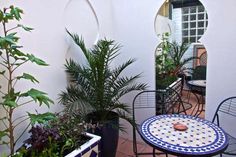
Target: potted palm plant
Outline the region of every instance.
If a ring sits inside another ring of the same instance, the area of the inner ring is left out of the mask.
[[[106,157],[113,157],[115,156],[118,139],[119,129],[119,118],[122,118],[132,123],[132,122],[127,113],[130,112],[127,105],[119,101],[121,97],[132,91],[141,90],[145,89],[146,84],[134,82],[140,77],[140,74],[132,76],[122,76],[123,71],[134,62],[134,59],[130,59],[117,67],[111,68],[111,62],[118,56],[118,52],[121,47],[112,40],[103,39],[98,41],[96,45],[91,49],[87,49],[82,39],[78,35],[67,32],[73,40],[81,49],[86,59],[86,64],[78,63],[72,60],[67,60],[65,65],[66,71],[70,78],[70,84],[65,91],[60,94],[60,100],[66,107],[67,111],[72,112],[78,109],[85,112],[88,121],[96,125],[95,133],[101,135],[101,156]]]

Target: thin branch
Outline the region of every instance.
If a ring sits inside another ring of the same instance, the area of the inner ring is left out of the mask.
[[[18,79],[17,78],[13,85],[13,87],[14,89],[16,84],[18,80]],[[13,78],[13,80],[14,80],[14,79]]]
[[[0,57],[5,61],[7,61],[1,54]]]
[[[14,145],[14,147],[19,139],[20,139],[30,126],[31,123],[29,123],[25,129],[23,131],[19,137],[15,140]]]
[[[8,79],[4,74],[2,74],[3,78],[4,78],[8,81],[9,81],[9,77]]]
[[[3,105],[2,105],[6,112],[9,113],[9,112],[5,106]],[[7,115],[8,115],[8,114],[7,113]]]
[[[9,68],[7,66],[2,63],[0,63],[0,65],[4,66],[5,68]]]
[[[6,128],[8,128],[8,126],[5,122],[3,118],[2,120],[1,120],[3,124],[5,127]]]
[[[16,26],[14,27],[7,30],[6,31],[7,34],[8,32],[15,29],[19,27],[20,26]]]
[[[14,68],[13,68],[12,72],[13,72],[18,68],[25,63],[29,61],[30,60],[25,60],[25,61],[21,63]]]
[[[23,103],[17,106],[19,107],[29,103],[34,101],[35,100],[30,100],[28,101]]]
[[[0,93],[4,95],[6,95],[6,93],[5,93],[0,90]]]

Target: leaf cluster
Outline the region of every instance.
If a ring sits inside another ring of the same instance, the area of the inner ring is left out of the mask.
[[[123,73],[130,65],[134,63],[135,59],[130,59],[121,64],[117,66],[111,66],[113,60],[119,55],[120,45],[113,40],[109,40],[105,39],[100,40],[90,49],[86,48],[84,40],[77,35],[68,32],[69,35],[80,48],[84,56],[85,56],[86,64],[78,63],[71,59],[66,61],[65,68],[68,75],[70,79],[70,85],[60,95],[60,102],[65,105],[66,109],[70,112],[74,112],[79,110],[85,114],[92,112],[97,112],[101,113],[96,119],[101,122],[108,120],[108,113],[111,111],[116,111],[122,119],[123,118],[129,120],[127,116],[123,116],[122,112],[129,112],[129,109],[127,105],[119,101],[120,98],[132,91],[145,89],[147,85],[143,83],[136,83],[137,79],[141,76],[139,74],[132,76],[124,76]]]
[[[19,152],[20,154],[24,156],[37,157],[54,156],[56,157],[63,156],[72,150],[76,148],[79,148],[83,143],[87,141],[87,139],[84,135],[85,131],[84,125],[81,118],[80,119],[80,115],[73,115],[73,116],[67,113],[63,113],[65,114],[57,114],[56,118],[52,120],[49,121],[48,125],[36,125],[29,130],[31,131],[29,131],[31,135],[29,139],[28,139],[24,142],[26,146],[30,146],[28,148],[22,147]]]
[[[19,8],[12,5],[11,7],[0,9],[0,22],[3,27],[1,32],[4,32],[0,36],[0,63],[1,67],[0,76],[1,82],[5,82],[0,86],[6,86],[6,89],[0,88],[0,94],[2,101],[0,104],[3,108],[6,114],[4,118],[0,119],[0,123],[5,127],[0,129],[0,139],[2,142],[0,144],[5,144],[9,146],[11,150],[11,156],[14,152],[14,147],[23,134],[31,124],[48,122],[47,121],[54,118],[53,114],[49,113],[37,114],[33,114],[29,113],[18,117],[13,117],[15,110],[23,106],[32,102],[38,103],[40,106],[45,105],[49,107],[53,102],[47,95],[48,94],[37,89],[31,88],[25,91],[21,91],[15,88],[16,84],[20,83],[22,79],[34,83],[40,83],[32,74],[25,72],[17,76],[15,71],[27,62],[31,62],[37,65],[42,66],[49,66],[46,62],[32,54],[23,51],[22,48],[24,46],[19,45],[20,38],[17,31],[19,29],[29,32],[34,29],[17,23],[14,27],[8,28],[8,23],[17,21],[18,22],[22,19],[23,10]],[[29,118],[32,122],[21,132],[19,137],[15,137],[14,129],[19,125],[28,120]],[[4,136],[10,139],[5,141],[2,140]]]
[[[173,81],[174,78],[177,78],[180,74],[184,74],[186,69],[185,65],[190,61],[198,58],[196,57],[191,57],[185,58],[184,55],[189,47],[189,43],[185,41],[181,43],[177,43],[176,41],[172,42],[169,41],[169,33],[166,33],[162,34],[162,41],[158,46],[159,53],[156,56],[156,76],[157,84],[161,85],[162,84],[168,84]]]

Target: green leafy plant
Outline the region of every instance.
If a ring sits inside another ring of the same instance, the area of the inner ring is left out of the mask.
[[[2,26],[2,31],[0,31],[4,33],[0,36],[0,54],[1,62],[0,60],[1,69],[0,73],[1,77],[1,81],[2,85],[0,90],[2,101],[0,104],[5,114],[0,120],[2,126],[4,127],[0,129],[0,144],[9,146],[11,156],[15,153],[15,146],[16,144],[30,126],[35,123],[43,123],[49,120],[55,118],[53,114],[48,112],[40,114],[27,113],[18,117],[14,116],[15,111],[21,107],[30,103],[34,102],[40,105],[45,105],[49,107],[53,101],[48,97],[46,93],[36,89],[32,88],[26,91],[21,91],[15,88],[16,84],[20,83],[22,79],[23,80],[27,80],[33,83],[40,83],[35,77],[28,73],[24,72],[23,74],[17,75],[16,71],[26,63],[31,62],[41,66],[48,66],[47,63],[31,54],[26,53],[21,50],[22,46],[18,44],[20,39],[17,35],[17,30],[22,29],[28,32],[34,29],[25,26],[21,24],[18,24],[12,27],[8,28],[10,24],[13,25],[18,21],[20,21],[24,10],[14,6],[9,6],[11,7],[0,9],[0,22]],[[19,131],[17,137],[15,131],[24,121],[30,120],[29,124],[24,128],[20,134]]]
[[[179,43],[175,42],[177,41],[171,42],[169,40],[170,33],[163,33],[162,36],[161,42],[158,46],[158,50],[159,50],[156,56],[156,72],[157,88],[164,88],[166,87],[176,80],[178,76],[183,74],[189,69],[184,66],[188,63],[188,62],[192,60],[197,59],[197,57],[190,57],[184,58],[185,53],[189,47],[189,43],[185,42]]]
[[[56,114],[56,118],[52,120],[49,121],[47,125],[36,125],[31,128],[29,132],[30,132],[31,136],[24,142],[25,146],[31,146],[28,148],[22,147],[18,152],[18,156],[21,155],[25,157],[44,157],[49,156],[54,157],[62,157],[69,153],[73,150],[79,147],[90,139],[89,137],[85,136],[85,126],[86,126],[81,118],[80,114],[74,114],[74,115],[66,113],[62,113],[64,114]]]
[[[86,113],[96,112],[96,119],[100,124],[105,123],[110,120],[110,112],[115,111],[119,117],[127,120],[132,123],[129,117],[126,113],[129,113],[130,111],[127,105],[119,101],[121,97],[132,91],[141,90],[146,89],[146,84],[134,82],[140,77],[140,74],[132,76],[122,76],[122,72],[128,67],[136,60],[130,59],[122,64],[116,67],[112,68],[111,63],[119,54],[120,46],[112,40],[103,39],[98,41],[96,45],[91,49],[87,49],[85,45],[83,40],[78,35],[74,34],[74,35],[68,32],[74,41],[80,48],[84,55],[86,60],[86,64],[77,63],[71,59],[66,61],[65,68],[66,66],[66,71],[70,78],[70,84],[65,91],[60,94],[60,102],[64,104],[67,110],[72,113],[78,109]]]

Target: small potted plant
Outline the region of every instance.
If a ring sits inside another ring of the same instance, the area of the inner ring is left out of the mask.
[[[96,126],[94,131],[102,137],[101,142],[101,156],[106,157],[113,157],[115,156],[118,139],[119,129],[119,118],[123,118],[131,123],[133,123],[128,114],[130,112],[127,105],[119,101],[121,97],[133,91],[146,89],[146,84],[140,83],[136,83],[136,81],[140,76],[140,74],[132,76],[122,76],[122,72],[131,65],[135,61],[131,59],[118,66],[112,67],[111,63],[118,55],[120,46],[112,40],[103,39],[98,41],[91,49],[87,49],[82,39],[78,35],[69,33],[69,35],[80,48],[85,56],[86,63],[77,63],[73,60],[66,60],[66,71],[70,78],[70,83],[64,92],[60,93],[60,100],[62,104],[64,104],[67,110],[72,113],[78,109],[84,111],[89,122]]]

